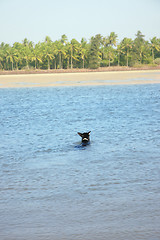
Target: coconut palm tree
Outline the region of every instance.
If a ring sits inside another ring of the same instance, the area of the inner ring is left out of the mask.
[[[52,41],[50,37],[48,36],[46,36],[45,39],[45,43],[51,43]]]
[[[70,62],[71,50],[70,52],[71,48],[70,43],[68,42],[65,47],[66,51],[66,57],[65,57],[67,60],[67,68],[68,70],[70,66]]]
[[[124,38],[121,43],[120,46],[121,44],[121,49],[126,55],[126,64],[128,68],[128,62],[129,64],[128,58],[129,60],[129,53],[133,46],[133,42],[131,38]]]
[[[114,53],[113,55],[114,51],[114,48],[112,47],[116,47],[117,41],[117,36],[118,38],[117,34],[114,33],[116,32],[111,32],[109,36],[107,38],[103,38],[103,46],[104,44],[103,54],[105,51],[105,56],[107,52],[108,57],[109,65],[110,68],[111,58],[113,59],[114,57]],[[106,49],[107,48],[109,49]]]
[[[124,51],[120,43],[118,46],[117,44],[117,50],[115,51],[117,51],[118,65],[119,67],[120,65],[120,58],[121,54],[124,54]]]
[[[111,66],[111,62],[115,61],[114,60],[115,54],[115,48],[114,50],[112,46],[109,46],[105,48],[104,51],[104,58],[107,58],[108,59],[108,63],[109,67]]]
[[[136,37],[133,42],[133,51],[135,56],[135,60],[141,64],[142,62],[141,54],[141,50],[143,47],[143,46],[145,43],[144,37],[146,37],[140,32],[142,31],[138,31],[136,35]]]
[[[58,61],[59,63],[58,68],[62,69],[63,67],[63,60],[66,56],[66,49],[61,40],[57,41],[55,43],[56,48],[55,51],[57,53]]]
[[[9,46],[6,51],[6,60],[8,64],[9,65],[10,65],[11,62],[11,70],[13,71],[14,58],[15,60],[17,58],[16,53],[14,49],[15,48],[13,48]],[[9,66],[8,65],[8,67],[9,70]]]
[[[68,40],[66,35],[64,33],[61,37],[61,42],[63,45],[67,44]]]
[[[15,42],[13,45],[13,48],[15,53],[14,57],[14,61],[16,66],[15,66],[18,71],[18,68],[22,65],[23,55],[23,50],[24,46],[20,43],[19,42]]]
[[[97,69],[100,65],[101,59],[102,61],[101,57],[102,55],[100,50],[101,42],[102,38],[100,34],[95,35],[97,36],[91,38],[89,46],[89,68],[93,69]]]
[[[44,55],[44,59],[47,59],[48,63],[48,70],[50,70],[50,62],[54,57],[53,52],[52,54],[51,47],[48,45],[47,47],[45,44],[44,49],[43,55],[44,53],[43,57]]]
[[[83,38],[81,39],[80,50],[80,55],[83,62],[83,67],[84,69],[85,61],[85,57],[86,59],[88,54],[88,50],[87,41]]]
[[[48,63],[47,66],[48,64],[48,70],[50,70],[50,62],[53,58],[54,60],[54,55],[52,49],[52,44],[53,44],[50,37],[48,36],[46,36],[45,41],[41,43],[41,47],[42,55],[43,59],[46,59]]]
[[[78,41],[76,39],[72,39],[70,43],[70,51],[71,65],[71,70],[73,67],[73,59],[77,61],[78,61],[78,54],[77,54],[79,50],[80,45]]]
[[[108,39],[108,45],[112,46],[116,46],[117,42],[117,36],[118,38],[117,34],[114,33],[116,32],[111,32],[107,39]]]
[[[152,54],[153,64],[154,62],[154,52],[155,50],[159,52],[160,52],[160,39],[158,39],[155,37],[151,39],[151,44]]]
[[[41,47],[40,43],[39,43],[35,45],[35,48],[33,48],[31,60],[35,62],[35,69],[37,69],[37,65],[38,63],[42,63],[42,56]]]
[[[4,65],[5,53],[4,48],[5,44],[3,41],[0,45],[0,68],[3,69],[4,69]]]
[[[3,66],[2,64],[3,58],[1,54],[1,50],[0,53],[0,67],[2,70]]]
[[[23,58],[25,60],[26,64],[26,68],[29,69],[29,61],[31,60],[32,54],[31,50],[27,45],[26,47],[24,46],[22,50]]]
[[[10,45],[9,44],[5,44],[3,41],[0,45],[0,49],[1,63],[2,69],[9,69],[9,67],[10,61],[8,64],[9,59],[8,62],[6,58],[8,55],[7,51],[9,51],[10,47]]]

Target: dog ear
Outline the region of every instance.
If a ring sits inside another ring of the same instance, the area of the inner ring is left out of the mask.
[[[91,131],[90,132],[89,130],[88,135],[90,135]]]
[[[82,137],[83,134],[79,132],[78,131],[78,135],[80,135]]]

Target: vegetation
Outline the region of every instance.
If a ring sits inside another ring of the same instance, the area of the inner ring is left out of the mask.
[[[104,37],[99,34],[92,37],[88,43],[86,39],[82,38],[81,43],[74,38],[69,42],[66,35],[62,35],[61,39],[54,42],[47,36],[44,41],[39,43],[35,44],[31,41],[25,38],[22,43],[16,42],[11,46],[3,42],[0,45],[0,70],[42,69],[52,69],[87,68],[91,68],[95,69],[99,67],[114,66],[136,66],[146,64],[153,64],[160,65],[160,38],[154,37],[149,41],[146,41],[143,35],[139,30],[136,35],[134,40],[130,38],[125,38],[118,44],[118,36],[112,31],[108,37]]]

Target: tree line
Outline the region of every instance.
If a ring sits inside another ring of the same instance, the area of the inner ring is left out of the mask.
[[[61,36],[61,39],[53,42],[48,35],[43,42],[39,42],[36,44],[26,38],[21,43],[15,42],[12,46],[3,42],[0,45],[0,70],[10,70],[33,69],[57,69],[88,68],[95,69],[99,67],[116,66],[133,66],[145,64],[154,64],[160,65],[160,38],[154,37],[149,41],[145,41],[145,36],[139,30],[136,35],[134,40],[126,37],[118,44],[118,38],[117,33],[111,32],[109,36],[105,37],[99,34],[92,36],[88,43],[86,39],[82,38],[80,42],[75,39],[68,41],[67,37],[65,34]]]

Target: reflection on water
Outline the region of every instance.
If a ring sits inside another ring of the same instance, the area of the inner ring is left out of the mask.
[[[0,239],[11,240],[19,239],[23,240],[36,239],[60,240],[81,239],[91,240],[98,239],[159,239],[160,233],[160,153],[160,85],[131,86],[83,87],[18,89],[6,89],[0,90],[0,116],[1,124],[0,129],[1,133],[0,150]],[[91,131],[91,145],[84,147],[80,147],[80,139],[77,132]]]

